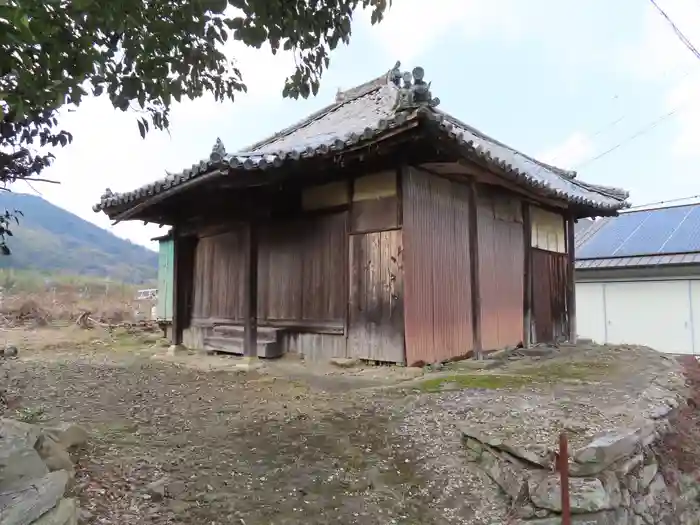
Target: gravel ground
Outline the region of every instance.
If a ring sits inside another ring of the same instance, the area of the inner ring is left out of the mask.
[[[101,344],[83,342],[77,348],[23,349],[21,359],[1,361],[9,403],[5,415],[35,422],[76,421],[90,430],[91,445],[80,460],[74,491],[81,503],[83,523],[200,524],[436,524],[487,523],[485,509],[493,506],[481,496],[499,497],[488,481],[471,472],[460,456],[459,436],[427,410],[413,415],[409,424],[403,407],[416,396],[393,391],[381,394],[364,390],[368,382],[358,381],[358,389],[339,393],[323,387],[330,380],[292,379],[255,372],[242,374],[227,370],[203,370],[152,358],[153,351],[132,352],[123,343],[118,351]],[[148,484],[164,479],[166,498],[148,490]],[[345,377],[343,384],[348,388],[352,381]]]
[[[494,485],[463,456],[458,425],[467,423],[552,446],[559,430],[568,426],[585,426],[584,435],[614,424],[621,411],[610,412],[611,402],[626,404],[651,381],[641,371],[659,369],[658,356],[647,351],[607,352],[593,348],[577,350],[575,368],[567,357],[508,359],[495,370],[501,383],[518,374],[518,388],[468,388],[473,372],[453,368],[430,375],[431,394],[404,370],[395,369],[339,372],[281,363],[243,374],[237,373],[225,358],[153,359],[165,351],[154,340],[130,336],[89,337],[50,330],[20,334],[21,359],[0,361],[5,415],[35,422],[75,421],[89,429],[92,442],[80,461],[74,491],[80,502],[84,524],[132,523],[151,524],[398,524],[481,525],[507,522],[507,504]],[[602,367],[586,364],[593,354],[609,358]],[[404,387],[385,389],[375,385],[402,380]],[[147,489],[151,483],[161,481],[165,493]],[[614,362],[625,361],[624,374],[616,374]],[[533,384],[523,384],[522,377],[531,377]],[[491,380],[479,375],[480,384]],[[589,383],[586,373],[596,375]]]

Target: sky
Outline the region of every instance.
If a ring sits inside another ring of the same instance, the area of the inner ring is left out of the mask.
[[[564,168],[577,170],[581,180],[627,188],[635,205],[700,195],[700,178],[696,167],[700,158],[700,61],[681,41],[649,0],[437,0],[429,5],[418,0],[395,0],[383,23],[372,26],[366,13],[357,13],[350,45],[335,50],[318,95],[298,102],[281,97],[284,78],[294,70],[294,58],[285,54],[272,55],[268,49],[252,49],[233,42],[225,51],[237,60],[249,90],[234,102],[217,103],[210,98],[182,102],[173,108],[169,133],[151,132],[142,140],[138,131],[136,114],[114,110],[107,99],[88,99],[76,111],[62,113],[60,124],[74,134],[74,143],[56,152],[55,164],[41,175],[62,182],[57,185],[16,183],[12,190],[39,194],[49,201],[136,243],[155,248],[150,239],[164,231],[141,222],[124,222],[113,227],[106,217],[91,210],[107,187],[116,192],[131,190],[207,158],[217,137],[221,138],[229,152],[244,147],[293,123],[333,101],[337,90],[350,88],[389,70],[399,59],[404,70],[421,65],[443,110],[524,153]],[[696,0],[656,0],[692,43],[700,48],[700,2]]]

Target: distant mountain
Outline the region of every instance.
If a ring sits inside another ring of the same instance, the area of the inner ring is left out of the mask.
[[[28,269],[48,272],[101,277],[108,277],[113,280],[134,283],[141,283],[155,279],[157,272],[158,256],[156,252],[121,238],[35,195],[5,192],[0,192],[0,212],[19,210],[25,215],[19,217],[19,224],[10,229],[14,235],[6,240],[12,253],[8,256],[0,256],[0,268]]]

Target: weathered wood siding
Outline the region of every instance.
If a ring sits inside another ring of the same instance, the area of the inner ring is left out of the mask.
[[[298,220],[289,222],[264,225],[259,229],[258,274],[258,319],[271,319],[287,321],[297,321],[302,319],[302,311],[304,302],[302,277],[303,267],[303,251],[300,245],[301,239],[300,233],[302,222]]]
[[[403,363],[405,358],[404,349],[403,292],[403,250],[401,229],[381,232],[351,235],[349,255],[350,283],[348,325],[348,355],[352,357],[388,362]]]
[[[566,301],[566,286],[569,276],[567,254],[552,252],[537,249],[533,249],[533,314],[535,342],[554,342],[566,340],[568,336],[568,315]]]
[[[532,262],[532,305],[534,332],[534,342],[557,342],[568,338],[569,324],[569,311],[567,303],[567,284],[573,277],[569,268],[568,256],[566,252],[566,236],[565,221],[563,215],[532,206],[530,210],[532,226],[531,252]]]
[[[195,323],[204,319],[224,319],[234,321],[243,321],[243,291],[245,242],[245,225],[240,225],[225,233],[202,237],[198,241],[195,252],[193,289],[194,296],[192,316]]]
[[[342,331],[346,316],[346,282],[347,265],[346,228],[347,212],[300,218],[283,222],[260,224],[258,236],[258,319],[262,322],[277,322],[326,326],[331,325]],[[194,268],[194,295],[193,318],[199,322],[215,320],[238,322],[243,321],[244,257],[246,245],[245,226],[241,225],[226,233],[202,237],[197,245]]]
[[[497,192],[485,186],[478,186],[478,208],[479,276],[481,315],[482,350],[492,350],[518,344],[523,341],[524,273],[524,244],[522,207],[520,199],[514,195],[509,195],[502,191]]]
[[[469,231],[469,188],[465,185],[446,180],[411,167],[403,175],[403,220],[405,308],[405,327],[407,363],[434,362],[465,355],[474,348],[472,322]]]
[[[363,176],[355,180],[353,184],[352,202],[350,210],[350,233],[364,233],[395,229],[400,226],[400,204],[398,196],[397,179],[396,170]]]
[[[261,228],[258,258],[258,315],[261,320],[273,321],[277,320],[336,326],[343,329],[346,315],[346,283],[347,263],[346,230],[347,212],[343,212],[302,218],[283,223],[273,223]]]
[[[282,350],[285,353],[294,353],[302,356],[309,361],[323,361],[335,357],[347,358],[347,337],[343,334],[336,335],[334,334],[284,331],[280,336],[281,338]]]

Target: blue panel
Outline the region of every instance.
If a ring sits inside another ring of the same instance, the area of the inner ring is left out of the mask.
[[[689,215],[672,235],[664,247],[662,253],[679,253],[696,251],[700,251],[700,206],[694,205]]]
[[[647,212],[636,212],[634,213],[623,214],[616,218],[611,219],[582,246],[576,251],[577,258],[599,258],[611,256],[620,246],[635,230],[647,216]]]
[[[679,226],[690,210],[686,207],[674,207],[672,208],[660,209],[644,212],[648,216],[642,226],[630,236],[614,254],[614,256],[626,256],[658,254],[665,245],[669,238]]]

